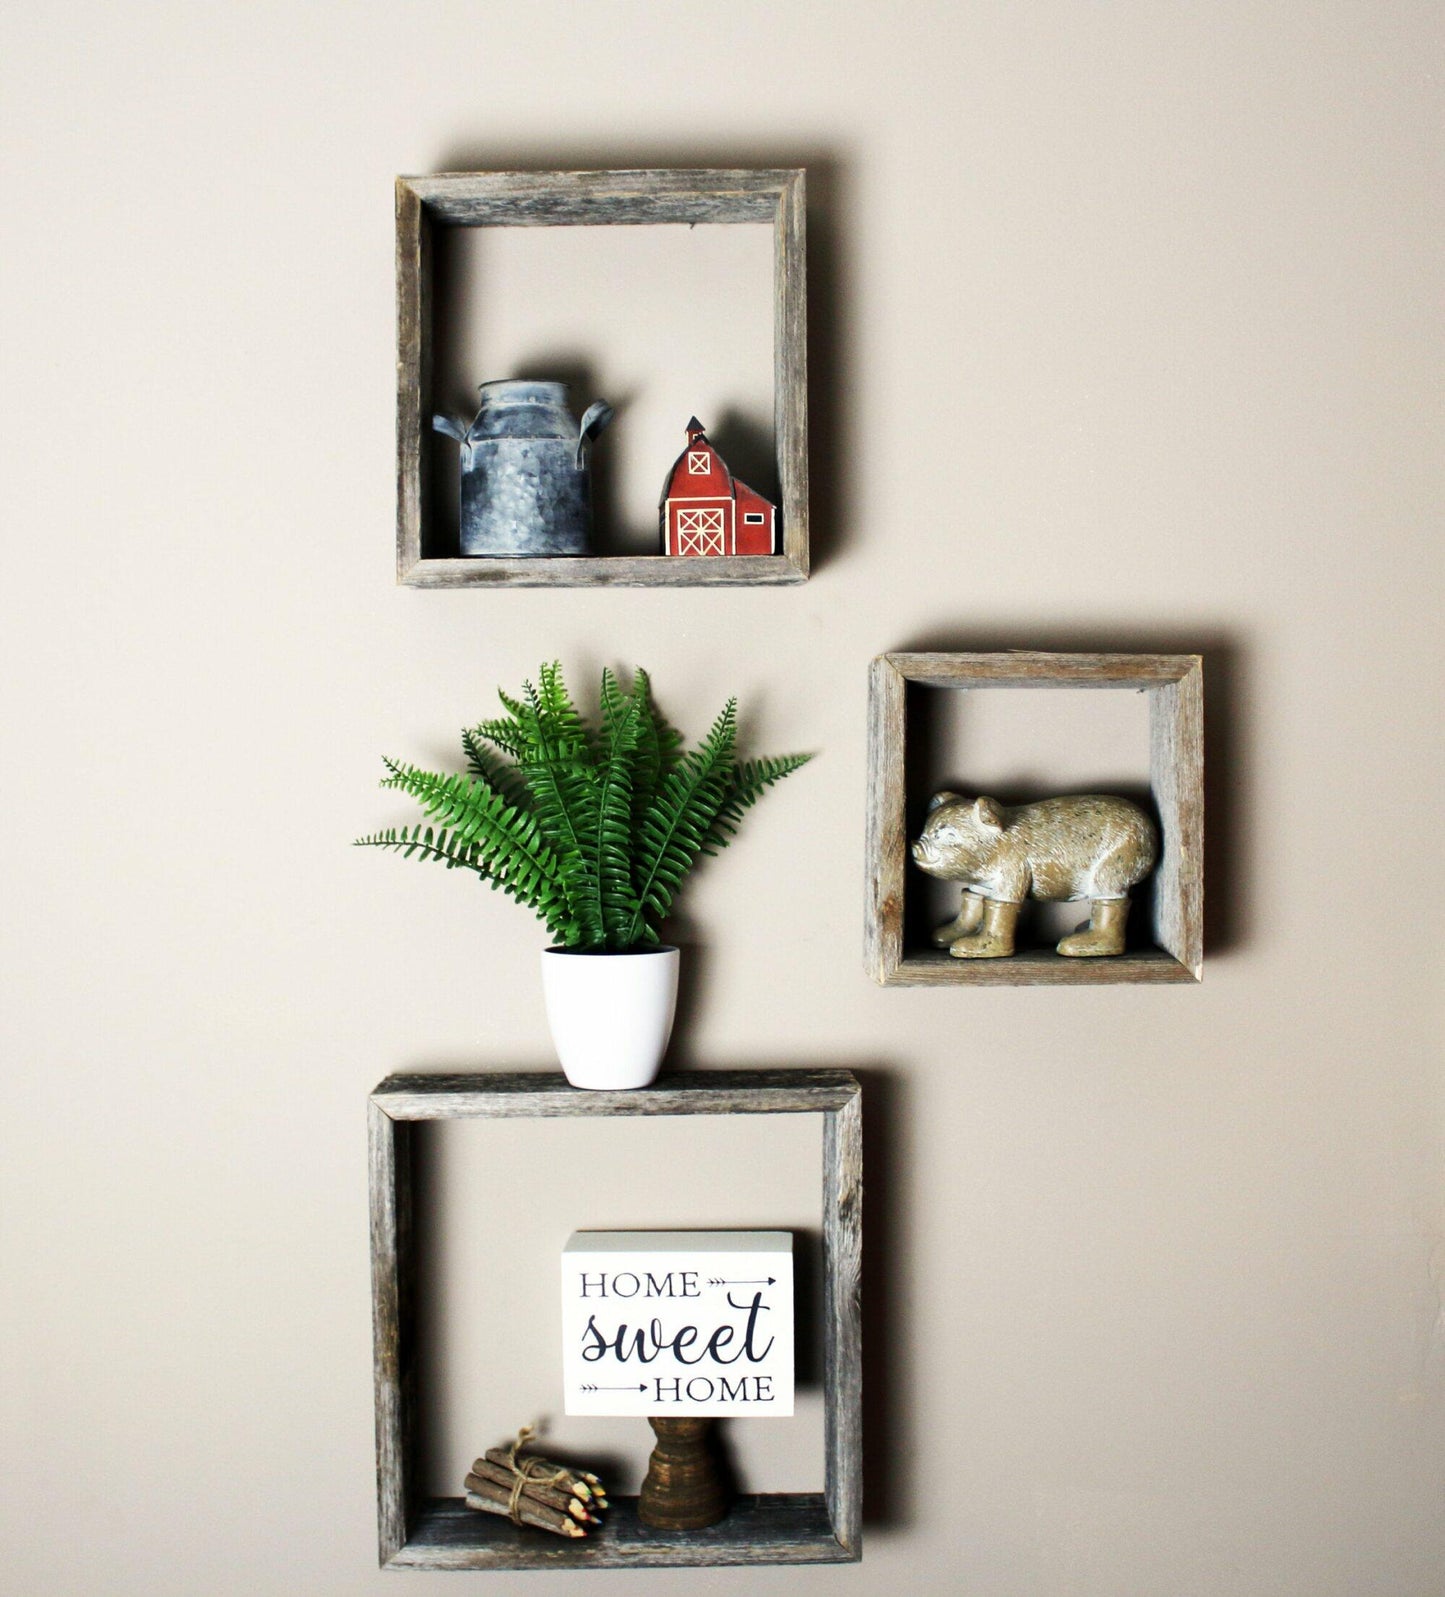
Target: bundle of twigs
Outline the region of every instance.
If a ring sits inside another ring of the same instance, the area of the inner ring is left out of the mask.
[[[490,1449],[475,1461],[465,1480],[465,1502],[470,1508],[507,1517],[519,1525],[528,1525],[570,1538],[586,1537],[589,1528],[601,1524],[601,1516],[609,1502],[598,1476],[586,1471],[576,1471],[535,1455],[524,1458],[518,1456],[535,1434],[531,1426],[524,1426],[509,1446]]]

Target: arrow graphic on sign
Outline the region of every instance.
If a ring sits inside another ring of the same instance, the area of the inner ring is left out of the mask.
[[[646,1390],[645,1383],[636,1385],[604,1386],[583,1383],[579,1389],[583,1392],[616,1391],[627,1391],[636,1390],[641,1392]]]
[[[720,1278],[709,1278],[708,1286],[753,1285],[775,1285],[776,1278],[770,1277],[765,1280],[728,1280]]]

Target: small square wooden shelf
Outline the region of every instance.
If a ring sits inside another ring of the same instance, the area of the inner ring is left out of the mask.
[[[869,788],[867,826],[866,968],[881,985],[1083,985],[1194,982],[1202,971],[1203,824],[1202,660],[1196,655],[1010,653],[896,653],[879,657],[871,665],[869,700]],[[908,684],[947,689],[1128,689],[1149,694],[1150,784],[1161,825],[1161,853],[1153,878],[1153,947],[1110,958],[1067,958],[1049,949],[1024,950],[1009,959],[960,960],[939,949],[905,946],[905,899],[908,888],[906,761]]]
[[[398,330],[397,381],[397,582],[421,587],[598,586],[644,587],[781,584],[805,581],[809,570],[807,450],[805,235],[805,176],[802,169],[756,170],[666,170],[454,173],[396,179]],[[436,558],[423,528],[423,455],[433,400],[433,291],[435,235],[439,227],[701,224],[771,223],[774,231],[774,428],[781,499],[782,552],[770,555],[691,557],[633,555],[539,558]]]
[[[861,1092],[856,1078],[841,1069],[707,1072],[661,1078],[649,1088],[626,1092],[578,1092],[556,1075],[507,1073],[391,1076],[380,1084],[369,1099],[370,1180],[379,1538],[380,1564],[387,1569],[467,1570],[625,1568],[853,1562],[861,1557],[861,1335],[859,1294],[861,1237]],[[823,1492],[741,1496],[718,1526],[686,1533],[653,1530],[638,1521],[635,1498],[614,1499],[606,1525],[579,1544],[518,1528],[507,1520],[466,1509],[460,1498],[424,1499],[417,1478],[418,1385],[412,1214],[411,1148],[415,1123],[437,1119],[647,1115],[819,1113],[823,1116],[823,1173],[825,1480]]]

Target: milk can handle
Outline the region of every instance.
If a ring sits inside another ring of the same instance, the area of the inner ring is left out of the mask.
[[[601,432],[613,418],[614,412],[613,407],[605,401],[597,400],[589,406],[581,421],[575,458],[576,468],[580,470],[583,466],[585,446],[589,440]]]

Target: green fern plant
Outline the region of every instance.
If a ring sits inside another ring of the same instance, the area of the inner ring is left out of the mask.
[[[382,787],[402,790],[420,804],[426,822],[357,838],[357,846],[384,848],[472,873],[537,913],[556,944],[573,949],[617,952],[655,945],[676,893],[701,856],[715,854],[729,843],[747,810],[773,785],[808,761],[809,755],[736,759],[737,701],[730,698],[699,745],[690,750],[653,704],[649,677],[639,668],[626,689],[609,669],[602,672],[599,715],[592,725],[575,708],[557,662],[541,667],[536,685],[525,683],[520,698],[499,694],[505,714],[463,731],[466,772],[447,776],[388,759]]]

